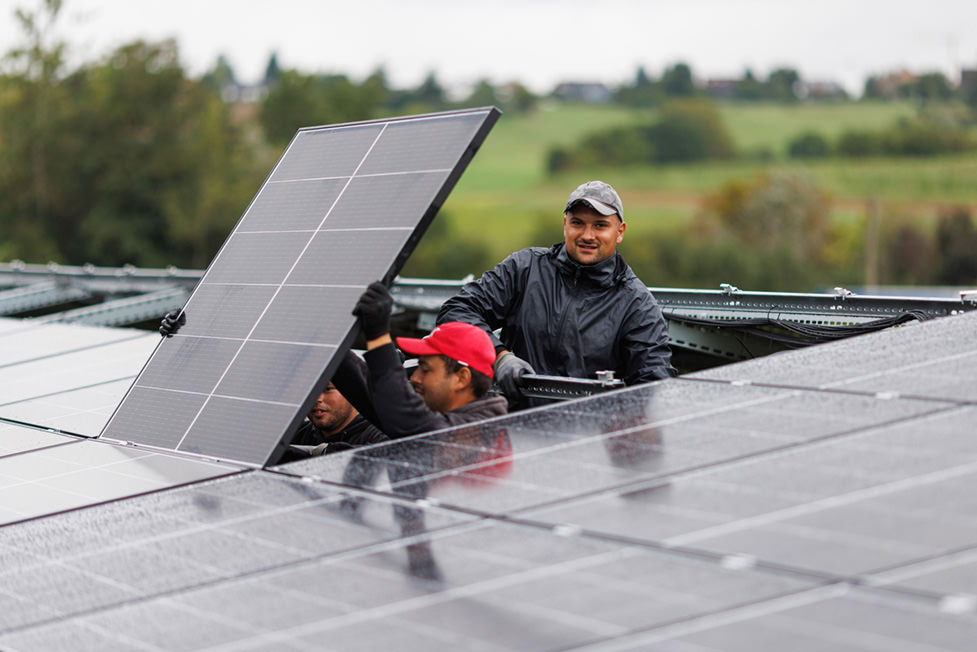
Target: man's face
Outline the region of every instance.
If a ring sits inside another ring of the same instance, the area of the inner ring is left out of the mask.
[[[410,378],[411,384],[431,410],[444,413],[452,410],[453,390],[457,381],[457,374],[447,372],[445,361],[438,356],[419,356],[417,366]]]
[[[355,415],[353,407],[330,382],[327,387],[319,396],[307,416],[315,427],[324,435],[330,435],[340,431],[352,420]]]
[[[584,265],[596,264],[610,257],[615,253],[617,244],[622,241],[626,225],[615,215],[605,216],[585,204],[578,204],[564,215],[564,229],[565,245],[568,255],[575,261]]]

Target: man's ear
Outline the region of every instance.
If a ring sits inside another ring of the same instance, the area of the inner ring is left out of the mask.
[[[463,366],[454,374],[455,378],[455,388],[461,392],[472,385],[472,376],[471,369],[466,366]]]

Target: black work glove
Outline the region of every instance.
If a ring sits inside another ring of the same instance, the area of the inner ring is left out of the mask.
[[[360,318],[361,328],[367,340],[372,340],[390,332],[390,319],[393,303],[392,297],[384,284],[379,281],[375,281],[369,285],[358,301],[352,313]]]
[[[164,317],[161,322],[159,329],[160,334],[164,337],[170,337],[178,331],[186,322],[186,313],[180,309],[175,309],[168,312]]]
[[[517,399],[522,397],[521,387],[523,374],[535,374],[534,370],[529,363],[510,352],[504,352],[493,365],[495,381],[505,396],[510,399]]]

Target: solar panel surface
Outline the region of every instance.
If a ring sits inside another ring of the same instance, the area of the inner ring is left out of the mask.
[[[161,343],[101,434],[103,438],[262,466],[276,459],[357,332],[352,308],[365,287],[377,278],[390,281],[405,261],[499,115],[498,109],[488,108],[300,130],[202,278],[186,306],[189,322],[176,336]]]
[[[972,650],[977,636],[977,553],[975,396],[943,396],[939,359],[952,377],[968,380],[967,368],[952,361],[977,356],[977,313],[910,326],[510,416],[488,422],[263,470],[258,469],[0,527],[2,649],[125,649],[254,650],[258,649],[661,650],[669,652],[738,652],[767,649],[903,652]],[[893,392],[894,382],[924,368],[910,397]]]

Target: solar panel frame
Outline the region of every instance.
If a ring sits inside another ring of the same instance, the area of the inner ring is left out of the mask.
[[[473,109],[299,129],[184,306],[191,320],[176,337],[161,341],[100,434],[105,439],[260,466],[273,464],[281,455],[317,396],[358,334],[357,320],[349,312],[366,285],[378,279],[390,286],[501,113],[495,106]],[[320,372],[302,384],[316,364],[294,364],[305,369],[291,381],[290,396],[278,396],[272,387],[257,388],[257,394],[224,396],[219,390],[245,391],[247,378],[260,378],[279,361],[299,357],[298,346],[320,358]],[[259,312],[242,339],[232,323],[204,299],[215,292],[215,285],[260,294],[260,288],[273,288],[271,301],[261,307],[224,297],[239,314]],[[170,397],[179,397],[195,413],[176,440],[158,429],[145,437],[139,429],[141,393],[158,394],[148,407],[148,417],[178,423],[181,417],[163,413]],[[232,424],[249,432],[219,432],[204,426],[222,421],[207,412],[224,403],[223,414],[242,417]],[[316,212],[282,187],[289,185],[327,206],[314,229],[309,229]],[[330,306],[332,314],[303,315],[298,309],[313,301]],[[365,192],[362,183],[366,176],[387,193]],[[285,204],[289,217],[279,221],[280,210],[267,197]],[[204,395],[203,403],[194,409],[188,395]],[[349,223],[350,214],[364,223]],[[254,419],[269,414],[264,424]],[[369,241],[358,236],[371,231]],[[321,141],[329,135],[336,143]],[[185,373],[192,364],[198,370]]]

